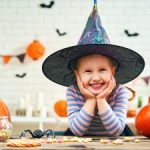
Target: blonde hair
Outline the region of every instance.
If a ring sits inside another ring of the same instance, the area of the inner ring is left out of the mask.
[[[79,65],[80,58],[85,57],[83,56],[87,56],[89,55],[86,55],[82,56],[74,60],[72,60],[71,64],[72,62],[71,66],[73,67],[71,67],[73,71],[74,70],[78,70],[77,69]],[[113,67],[115,67],[115,72],[117,70],[119,66],[117,62],[117,61],[110,57],[105,55],[102,56],[105,56],[107,58],[112,66]],[[101,55],[100,53],[99,55]],[[91,55],[91,54],[90,53],[90,55]]]

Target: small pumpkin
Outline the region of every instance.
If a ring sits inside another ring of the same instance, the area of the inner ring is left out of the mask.
[[[58,100],[54,105],[54,109],[57,115],[61,117],[67,117],[67,104],[66,100]]]
[[[27,46],[26,54],[34,60],[36,60],[40,58],[44,55],[45,51],[45,49],[43,45],[37,40],[35,40],[30,44],[29,44],[28,48]]]
[[[3,116],[8,116],[8,119],[11,123],[11,119],[10,112],[7,106],[4,102],[4,101],[0,99],[0,114],[1,118]]]
[[[140,110],[135,119],[135,124],[137,129],[139,133],[145,136],[150,138],[150,102],[149,104],[145,106]]]

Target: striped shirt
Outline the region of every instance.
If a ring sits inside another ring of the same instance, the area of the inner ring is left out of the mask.
[[[127,107],[129,95],[127,90],[125,86],[123,85],[117,85],[109,97],[107,101],[110,107],[104,112],[102,113],[98,112],[97,107],[94,114],[95,115],[92,115],[87,112],[82,108],[85,102],[86,101],[84,97],[76,87],[72,85],[73,86],[68,87],[66,95],[67,97],[68,118],[68,122],[70,130],[77,136],[89,135],[110,136],[119,136],[122,132],[125,126],[126,122]]]

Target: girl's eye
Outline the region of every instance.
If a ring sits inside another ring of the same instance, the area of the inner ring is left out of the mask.
[[[104,68],[100,69],[100,71],[107,71],[105,70],[107,69]]]
[[[90,70],[85,70],[85,72],[89,73],[93,71]]]

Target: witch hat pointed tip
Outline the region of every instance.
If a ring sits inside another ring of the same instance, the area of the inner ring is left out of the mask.
[[[92,11],[87,21],[86,25],[82,34],[78,42],[78,45],[89,44],[110,44],[110,41],[104,28],[101,23],[100,17],[97,9],[97,5],[95,3]]]

